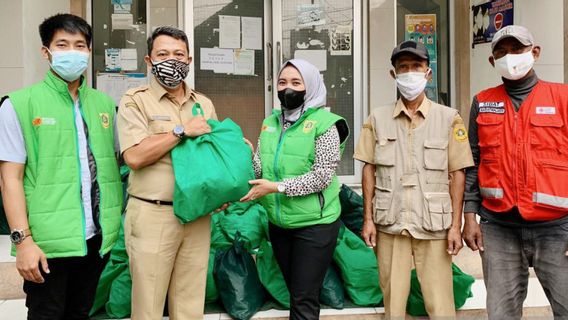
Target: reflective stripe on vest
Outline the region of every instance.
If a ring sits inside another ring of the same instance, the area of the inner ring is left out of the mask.
[[[534,192],[533,195],[533,202],[535,203],[544,204],[560,208],[564,208],[568,209],[568,198],[550,195],[544,193]]]
[[[503,193],[504,195],[503,189],[499,188],[480,188],[480,192],[482,197],[484,198],[501,199],[503,198]]]

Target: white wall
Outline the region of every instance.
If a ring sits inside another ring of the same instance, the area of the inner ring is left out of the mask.
[[[17,0],[0,0],[0,42],[4,46],[0,52],[0,96],[22,87],[29,85],[42,79],[49,67],[47,61],[40,55],[41,42],[38,31],[38,27],[45,18],[57,13],[68,13],[70,9],[70,0]]]
[[[396,102],[396,85],[389,72],[392,67],[390,61],[392,50],[396,45],[396,0],[371,0],[369,8],[369,76],[369,91],[370,97],[369,104],[371,109],[380,106]]]
[[[40,50],[42,46],[38,28],[41,23],[47,18],[58,13],[69,13],[70,9],[70,0],[45,0],[41,1],[33,0],[23,0],[23,32],[24,46],[23,54],[25,63],[25,70],[23,80],[24,86],[34,83],[43,79],[49,67],[48,63],[41,54]]]
[[[539,77],[544,80],[556,82],[564,82],[564,63],[563,4],[563,0],[514,0],[514,23],[527,27],[531,32],[535,39],[535,43],[541,47],[541,54],[540,58],[535,65],[535,69]],[[470,76],[471,82],[471,93],[472,97],[480,91],[487,88],[500,84],[501,80],[498,74],[488,62],[488,58],[491,54],[491,47],[489,43],[476,45],[471,51],[471,72]],[[487,2],[485,0],[471,0],[471,5]],[[471,11],[470,13],[470,25],[472,22]],[[471,31],[469,36],[472,37]],[[469,43],[473,40],[470,38]]]
[[[0,0],[0,42],[2,45],[2,50],[0,50],[0,97],[9,92],[22,86],[23,80],[24,66],[22,54],[23,50],[22,15],[22,5],[21,1],[5,0]]]

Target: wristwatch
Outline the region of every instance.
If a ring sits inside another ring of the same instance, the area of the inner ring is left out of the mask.
[[[15,229],[11,231],[10,235],[10,239],[13,244],[17,245],[23,242],[27,237],[31,236],[30,230],[28,229]]]
[[[180,139],[183,139],[185,136],[185,130],[184,126],[180,125],[177,125],[173,128],[172,132],[174,135]]]
[[[285,193],[286,189],[285,185],[282,183],[278,183],[277,185],[277,189],[279,193]]]

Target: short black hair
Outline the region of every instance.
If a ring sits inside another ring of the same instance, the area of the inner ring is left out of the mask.
[[[148,55],[152,55],[151,54],[153,47],[154,40],[159,36],[164,35],[169,36],[175,39],[184,41],[186,45],[187,52],[189,53],[189,43],[187,35],[184,31],[174,27],[170,26],[162,26],[155,29],[150,37],[148,38],[147,43],[148,51]]]
[[[92,34],[92,28],[83,18],[70,14],[63,14],[59,13],[46,19],[39,25],[39,32],[43,46],[47,47],[51,44],[54,35],[57,31],[62,30],[72,34],[81,33],[85,38],[89,48],[91,44]]]

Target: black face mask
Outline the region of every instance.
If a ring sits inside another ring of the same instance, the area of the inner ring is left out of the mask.
[[[305,90],[301,91],[297,91],[290,88],[288,88],[278,91],[278,97],[281,103],[281,107],[286,110],[291,110],[295,109],[299,107],[304,103],[304,99],[306,92]]]

